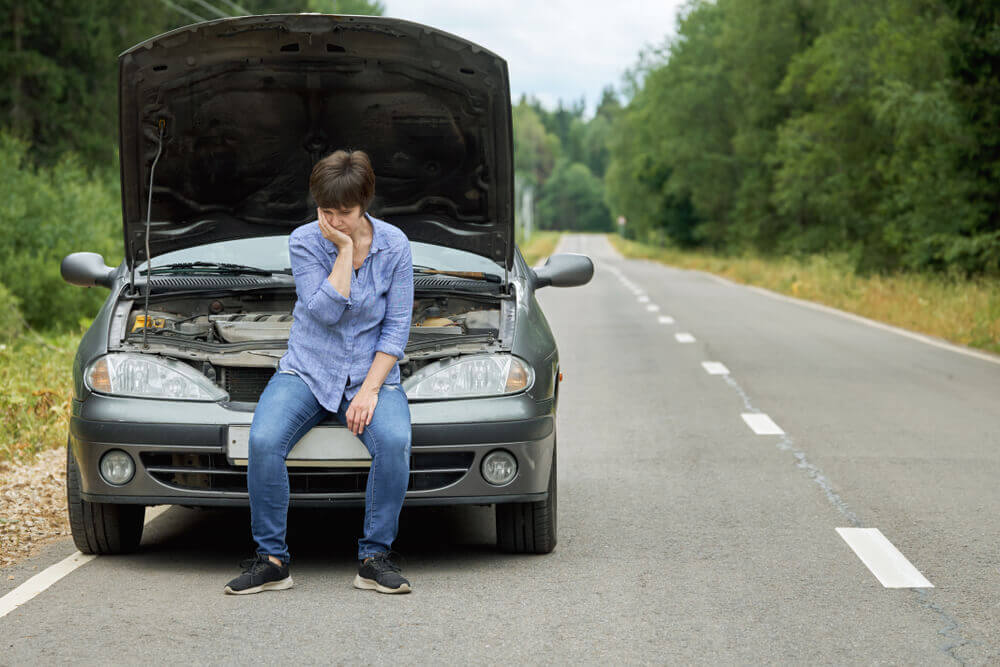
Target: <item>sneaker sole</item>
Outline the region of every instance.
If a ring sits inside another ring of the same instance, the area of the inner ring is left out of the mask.
[[[375,590],[382,593],[392,594],[407,593],[411,592],[411,587],[407,584],[402,584],[398,589],[392,589],[382,585],[373,580],[361,577],[358,573],[353,582],[353,587],[364,590]]]
[[[266,583],[253,587],[242,590],[235,590],[226,585],[223,593],[237,595],[241,595],[257,593],[265,591],[280,590],[284,590],[293,587],[293,579],[289,576],[284,579]]]

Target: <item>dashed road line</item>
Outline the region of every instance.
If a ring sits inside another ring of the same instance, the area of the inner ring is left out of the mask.
[[[640,295],[642,296],[638,296],[638,302],[643,303],[649,302],[649,297],[646,295]]]
[[[680,343],[692,343],[696,341],[695,337],[689,333],[676,333],[675,336],[676,341]]]
[[[659,310],[659,306],[655,304],[649,304],[646,306],[646,310],[650,312],[654,312]]]
[[[658,317],[658,322],[661,324],[674,324],[675,322],[674,318],[670,316],[662,315]]]
[[[783,435],[784,431],[766,414],[762,413],[741,413],[741,417],[754,432],[759,435]]]
[[[707,361],[701,363],[706,372],[712,375],[729,375],[730,371],[725,365],[720,362]]]
[[[885,588],[931,588],[935,587],[912,564],[877,528],[860,528],[856,527],[844,528],[839,527],[835,529],[864,564]]]

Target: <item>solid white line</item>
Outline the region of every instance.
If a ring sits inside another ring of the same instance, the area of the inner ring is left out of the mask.
[[[680,343],[691,343],[695,342],[695,338],[692,334],[688,333],[676,333],[675,336],[676,341]]]
[[[930,588],[934,587],[877,528],[839,528],[835,529],[885,588]]]
[[[13,590],[0,598],[0,618],[2,618],[19,606],[27,602],[77,568],[94,559],[96,555],[85,555],[77,551],[70,556],[50,567],[35,575]]]
[[[673,324],[675,321],[673,317],[664,315],[658,316],[658,322],[662,324]]]
[[[723,364],[719,362],[706,361],[701,363],[703,367],[710,375],[728,375],[730,372],[728,368]]]
[[[993,355],[988,353],[970,349],[897,327],[876,321],[821,304],[803,300],[770,291],[761,287],[743,285],[749,289],[771,298],[796,304],[805,307],[835,315],[875,328],[893,333],[933,346],[1000,365],[1000,356]]]
[[[147,506],[145,513],[144,525],[147,525],[172,507],[174,505],[159,505],[157,506]]]
[[[654,312],[659,310],[659,306],[654,304],[649,304],[646,306],[646,310],[650,312]]]
[[[764,435],[780,435],[785,433],[767,414],[761,413],[742,413],[741,416],[748,426],[753,430],[755,434]]]
[[[70,556],[38,573],[5,595],[0,600],[0,618],[2,618],[19,606],[24,604],[76,569],[96,558],[96,555],[86,554],[76,551]],[[153,507],[147,507],[144,520],[144,526],[148,524],[173,505],[162,505]]]

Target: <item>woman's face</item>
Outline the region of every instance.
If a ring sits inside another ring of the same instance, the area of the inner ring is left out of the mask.
[[[317,208],[318,215],[322,216],[327,223],[332,225],[336,229],[348,235],[353,235],[356,230],[360,228],[364,220],[360,205],[355,205],[354,207],[346,209],[324,208]]]

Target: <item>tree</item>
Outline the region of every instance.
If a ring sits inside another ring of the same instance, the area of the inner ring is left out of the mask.
[[[557,164],[551,176],[542,188],[538,203],[538,213],[539,227],[543,229],[562,229],[582,231],[611,231],[611,216],[603,200],[603,188],[601,183],[589,170],[585,165],[562,159]]]
[[[523,99],[512,110],[514,138],[514,162],[515,172],[520,174],[534,185],[541,185],[547,180],[561,151],[559,139],[546,130],[535,108]]]

